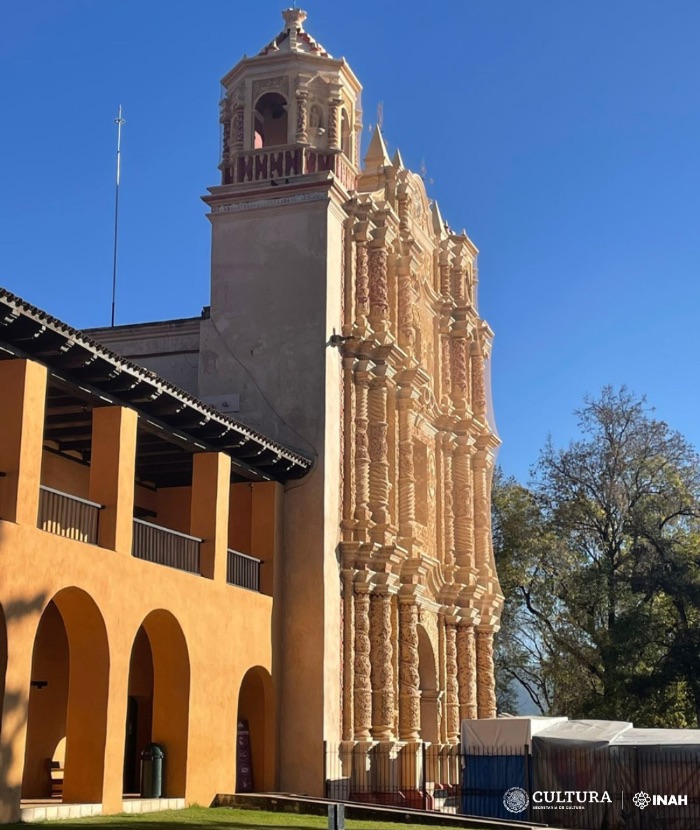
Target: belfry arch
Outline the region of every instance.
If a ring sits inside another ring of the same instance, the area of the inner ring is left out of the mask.
[[[288,144],[288,103],[285,97],[277,92],[267,92],[260,97],[255,104],[254,119],[255,147],[265,147],[282,146]]]

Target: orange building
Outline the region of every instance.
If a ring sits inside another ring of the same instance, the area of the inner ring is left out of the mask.
[[[125,795],[137,793],[139,753],[152,741],[165,747],[164,797],[208,804],[217,792],[232,792],[236,784],[237,722],[249,722],[253,780],[257,789],[274,788],[276,780],[274,596],[279,566],[282,481],[305,475],[311,462],[209,407],[149,371],[133,365],[83,335],[3,290],[0,295],[0,822],[18,819],[21,800],[42,800],[61,793],[63,802],[90,805],[81,812],[121,812]]]

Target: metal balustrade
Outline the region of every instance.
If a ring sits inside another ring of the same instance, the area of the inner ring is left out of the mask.
[[[90,544],[96,545],[98,541],[99,517],[102,505],[41,485],[40,489],[38,521],[37,525],[41,529],[59,536]]]
[[[196,574],[200,574],[200,555],[201,539],[147,522],[141,519],[134,519],[132,553],[136,558]]]
[[[229,549],[227,559],[227,583],[255,591],[260,591],[260,569],[262,562],[261,560],[234,550]]]

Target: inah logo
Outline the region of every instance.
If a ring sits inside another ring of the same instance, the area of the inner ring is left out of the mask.
[[[639,792],[633,796],[633,801],[636,806],[642,810],[651,803],[651,798],[648,793],[643,792]]]
[[[519,813],[525,810],[529,803],[529,797],[526,791],[519,787],[514,787],[507,790],[504,795],[503,800],[504,805],[507,810],[512,813]]]

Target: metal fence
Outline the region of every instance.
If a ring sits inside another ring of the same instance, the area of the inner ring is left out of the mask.
[[[96,545],[98,541],[99,515],[103,506],[42,485],[40,489],[38,521],[39,528],[57,535],[83,542]]]
[[[465,754],[459,746],[408,744],[365,745],[325,744],[325,767],[326,796],[336,801],[351,801],[548,824],[576,830],[700,830],[700,747],[620,746],[568,746],[539,743],[530,753],[527,747],[469,749]],[[527,808],[516,814],[507,810],[503,801],[507,789],[522,788],[530,798]]]
[[[132,555],[137,558],[196,574],[200,574],[200,553],[201,539],[153,524],[140,519],[134,519]]]
[[[243,553],[229,549],[227,556],[227,583],[255,591],[260,591],[260,570],[262,562],[258,559]]]
[[[325,769],[326,797],[338,801],[350,801],[406,808],[432,810],[455,814],[460,812],[461,796],[461,778],[459,745],[397,744],[376,744],[368,750],[360,745],[325,743]]]

